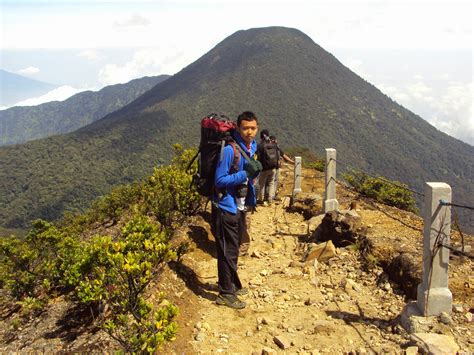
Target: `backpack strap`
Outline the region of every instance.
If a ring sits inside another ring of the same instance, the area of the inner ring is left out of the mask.
[[[232,146],[234,151],[234,159],[233,163],[232,168],[234,171],[238,171],[239,166],[241,157],[242,154],[247,161],[248,162],[252,161],[251,160],[248,155],[240,146],[240,145],[233,140],[229,141],[222,140],[221,147],[220,156],[220,160],[222,160],[223,156],[224,146],[225,148],[226,143]]]
[[[233,147],[234,155],[233,164],[231,168],[231,171],[236,172],[239,170],[239,166],[241,157],[241,154],[239,150],[237,149],[238,145],[234,142],[230,142],[229,144]]]
[[[246,152],[241,148],[239,144],[236,143],[235,145],[237,148],[247,161],[248,162],[252,161],[251,160]]]

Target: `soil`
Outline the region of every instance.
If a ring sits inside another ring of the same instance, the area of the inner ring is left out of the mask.
[[[270,206],[259,206],[251,218],[250,232],[252,239],[249,255],[239,258],[239,276],[250,292],[241,298],[248,304],[244,310],[235,310],[216,304],[217,288],[217,267],[214,242],[208,223],[208,213],[193,217],[179,232],[179,237],[189,241],[191,247],[179,263],[173,262],[162,273],[150,293],[151,299],[161,290],[167,298],[179,307],[180,312],[177,318],[179,329],[176,340],[159,349],[162,354],[224,353],[236,354],[284,352],[291,353],[402,353],[413,344],[409,334],[400,324],[400,314],[408,301],[401,286],[393,282],[381,266],[367,267],[366,262],[354,247],[337,248],[335,256],[324,262],[305,262],[304,257],[311,237],[308,233],[308,222],[301,213],[287,211],[292,189],[292,173],[289,167],[283,167],[280,177],[282,184],[279,194],[281,199]],[[119,346],[96,326],[94,315],[75,312],[73,305],[61,296],[49,304],[44,312],[18,325],[18,314],[10,312],[11,308],[4,305],[0,330],[0,352],[90,352],[119,350]],[[338,186],[338,198],[341,209],[353,208],[359,214],[367,236],[373,243],[373,253],[379,266],[407,250],[421,260],[423,220],[415,215],[363,199],[348,189]],[[458,258],[451,258],[449,286],[453,294],[453,304],[462,306],[462,312],[453,312],[447,322],[434,321],[432,332],[451,336],[463,352],[474,353],[473,324],[468,317],[474,306],[474,282],[472,260]],[[304,169],[303,191],[323,195],[324,183],[323,174]],[[465,236],[472,248],[473,237]],[[452,238],[455,244],[460,240],[455,233]]]

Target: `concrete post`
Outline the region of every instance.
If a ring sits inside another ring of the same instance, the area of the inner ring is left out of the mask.
[[[326,213],[338,210],[338,202],[336,198],[336,150],[332,148],[327,148],[326,153],[325,186],[324,212]]]
[[[425,189],[425,207],[424,226],[423,249],[423,272],[422,283],[418,285],[417,294],[417,305],[423,316],[437,316],[442,312],[451,313],[452,307],[452,294],[448,287],[448,275],[449,251],[447,248],[437,247],[437,243],[449,245],[450,241],[451,215],[451,208],[440,204],[440,200],[451,203],[451,188],[447,183],[431,182],[427,182]]]
[[[293,196],[298,193],[302,192],[301,186],[302,162],[302,158],[298,156],[295,157],[294,172],[294,183]]]

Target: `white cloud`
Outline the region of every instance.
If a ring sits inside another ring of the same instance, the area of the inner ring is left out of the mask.
[[[147,26],[151,23],[150,19],[139,14],[133,14],[127,18],[117,21],[114,22],[114,26],[121,28],[134,27]]]
[[[363,69],[363,62],[359,59],[350,58],[346,60],[345,59],[343,64],[350,69],[355,73],[361,77],[367,80],[369,80],[373,77]]]
[[[77,89],[69,86],[61,86],[39,97],[27,99],[17,103],[11,106],[33,106],[48,102],[55,101],[63,101],[76,94],[85,90],[81,89]]]
[[[474,93],[474,88],[472,83],[453,82],[447,82],[442,91],[438,93],[434,93],[435,89],[423,82],[420,81],[397,87],[393,85],[387,86],[383,85],[377,85],[377,87],[401,104],[419,115],[440,130],[469,144],[474,145],[474,118],[472,109]]]
[[[131,60],[122,65],[116,64],[108,64],[99,71],[99,81],[104,85],[108,85],[127,82],[138,77],[159,75],[162,74],[173,74],[189,64],[192,60],[182,52],[176,51],[169,53],[162,49],[145,49],[136,51]]]
[[[32,66],[28,66],[28,67],[18,70],[18,73],[22,75],[34,75],[40,72],[40,69],[36,67]]]
[[[80,51],[78,54],[79,57],[82,57],[88,60],[93,62],[99,60],[101,57],[99,51],[92,49],[87,49]]]

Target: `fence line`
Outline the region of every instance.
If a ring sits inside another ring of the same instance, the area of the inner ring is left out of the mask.
[[[474,207],[462,205],[451,203],[447,202],[443,200],[440,200],[440,203],[441,205],[450,206],[461,208],[472,210],[474,210]]]
[[[382,177],[374,175],[353,167],[336,158],[336,149],[326,148],[326,163],[325,176],[326,184],[324,204],[324,213],[338,209],[338,202],[336,196],[336,183],[347,189],[349,188],[336,179],[336,166],[337,162],[348,168],[389,184],[411,192],[419,196],[424,196],[425,204],[423,240],[423,272],[422,281],[418,286],[416,307],[421,315],[427,316],[438,315],[444,312],[451,313],[452,303],[452,294],[448,286],[448,276],[449,252],[466,257],[472,260],[474,256],[464,252],[464,235],[461,230],[456,212],[452,207],[474,210],[474,207],[452,203],[452,189],[448,184],[441,182],[425,182],[425,194],[393,182]],[[450,245],[451,225],[451,214],[455,215],[453,226],[457,228],[461,238],[461,251]],[[298,157],[300,170],[301,168],[301,157]],[[297,174],[295,166],[295,187]],[[298,176],[300,185],[302,176]],[[301,170],[297,173],[301,175]]]

